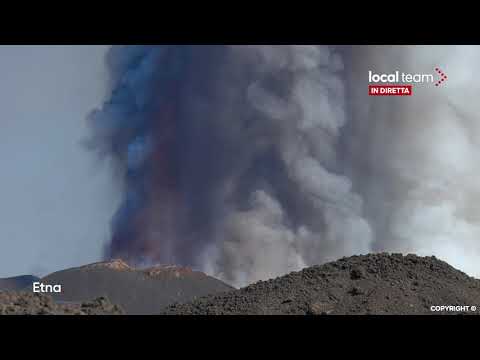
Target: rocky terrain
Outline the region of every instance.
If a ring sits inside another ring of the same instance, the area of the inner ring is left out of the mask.
[[[313,315],[358,314],[439,314],[430,310],[430,306],[453,305],[480,306],[480,281],[468,276],[434,257],[420,257],[413,255],[387,254],[383,253],[345,258],[326,264],[312,267],[271,280],[259,282],[238,290],[204,274],[187,268],[172,266],[158,266],[145,269],[135,269],[120,260],[98,263],[62,271],[50,275],[40,281],[51,284],[62,284],[63,293],[50,296],[30,293],[28,285],[24,292],[12,291],[0,291],[0,314],[90,315],[131,314],[206,315],[255,315],[272,314]],[[457,314],[451,311],[442,314]]]
[[[0,291],[0,315],[120,315],[125,313],[119,306],[111,304],[109,300],[105,298],[99,298],[89,302],[77,303],[57,303],[49,296],[41,294],[34,294],[30,292],[12,292]]]
[[[222,294],[206,296],[188,303],[168,306],[162,313],[166,314],[199,315],[222,314],[291,314],[300,315],[355,314],[438,314],[430,311],[430,307],[436,305],[480,305],[480,281],[470,277],[434,257],[419,257],[414,255],[388,254],[371,254],[371,255],[343,258],[335,262],[309,268],[275,279],[256,283],[242,289]]]

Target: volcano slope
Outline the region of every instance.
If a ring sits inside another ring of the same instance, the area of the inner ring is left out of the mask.
[[[53,300],[65,302],[82,302],[101,297],[106,297],[114,304],[119,305],[128,314],[140,315],[157,314],[166,306],[176,302],[186,302],[205,295],[234,290],[232,287],[216,279],[199,272],[186,268],[171,266],[159,266],[146,269],[137,269],[130,267],[121,260],[115,260],[108,262],[98,263],[56,272],[42,279],[42,283],[51,285],[58,284],[62,285],[62,294],[52,294]]]
[[[223,294],[207,296],[185,304],[174,304],[166,308],[162,313],[171,315],[178,314],[188,315],[193,314],[205,315],[210,314],[230,314],[234,315],[261,314],[324,315],[331,314],[439,314],[429,311],[432,305],[480,305],[480,281],[470,277],[434,257],[419,257],[414,255],[388,254],[372,254],[363,256],[354,256],[323,265],[309,268],[268,281],[259,282],[242,289]]]

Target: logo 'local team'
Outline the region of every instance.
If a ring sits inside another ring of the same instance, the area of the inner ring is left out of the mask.
[[[387,74],[386,73],[380,74],[374,73],[373,71],[369,71],[369,96],[411,96],[413,93],[413,84],[435,83],[433,74],[413,74],[397,71]],[[439,72],[438,67],[435,71]]]

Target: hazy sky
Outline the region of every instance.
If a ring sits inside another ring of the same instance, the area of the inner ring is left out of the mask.
[[[107,168],[99,165],[94,156],[82,147],[81,142],[88,134],[85,117],[88,112],[100,104],[106,93],[106,72],[104,57],[107,46],[0,46],[0,162],[1,166],[0,197],[0,277],[32,273],[41,274],[98,260],[101,256],[103,244],[108,240],[110,219],[118,203]]]

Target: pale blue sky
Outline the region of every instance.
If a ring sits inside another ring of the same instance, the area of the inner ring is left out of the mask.
[[[41,275],[53,271],[98,260],[101,256],[102,247],[109,237],[109,220],[117,205],[117,191],[113,187],[107,168],[96,163],[95,156],[84,149],[80,143],[88,134],[85,119],[86,114],[101,103],[106,93],[106,73],[104,58],[107,46],[0,46],[0,164],[1,168],[0,193],[0,277],[34,273]]]

